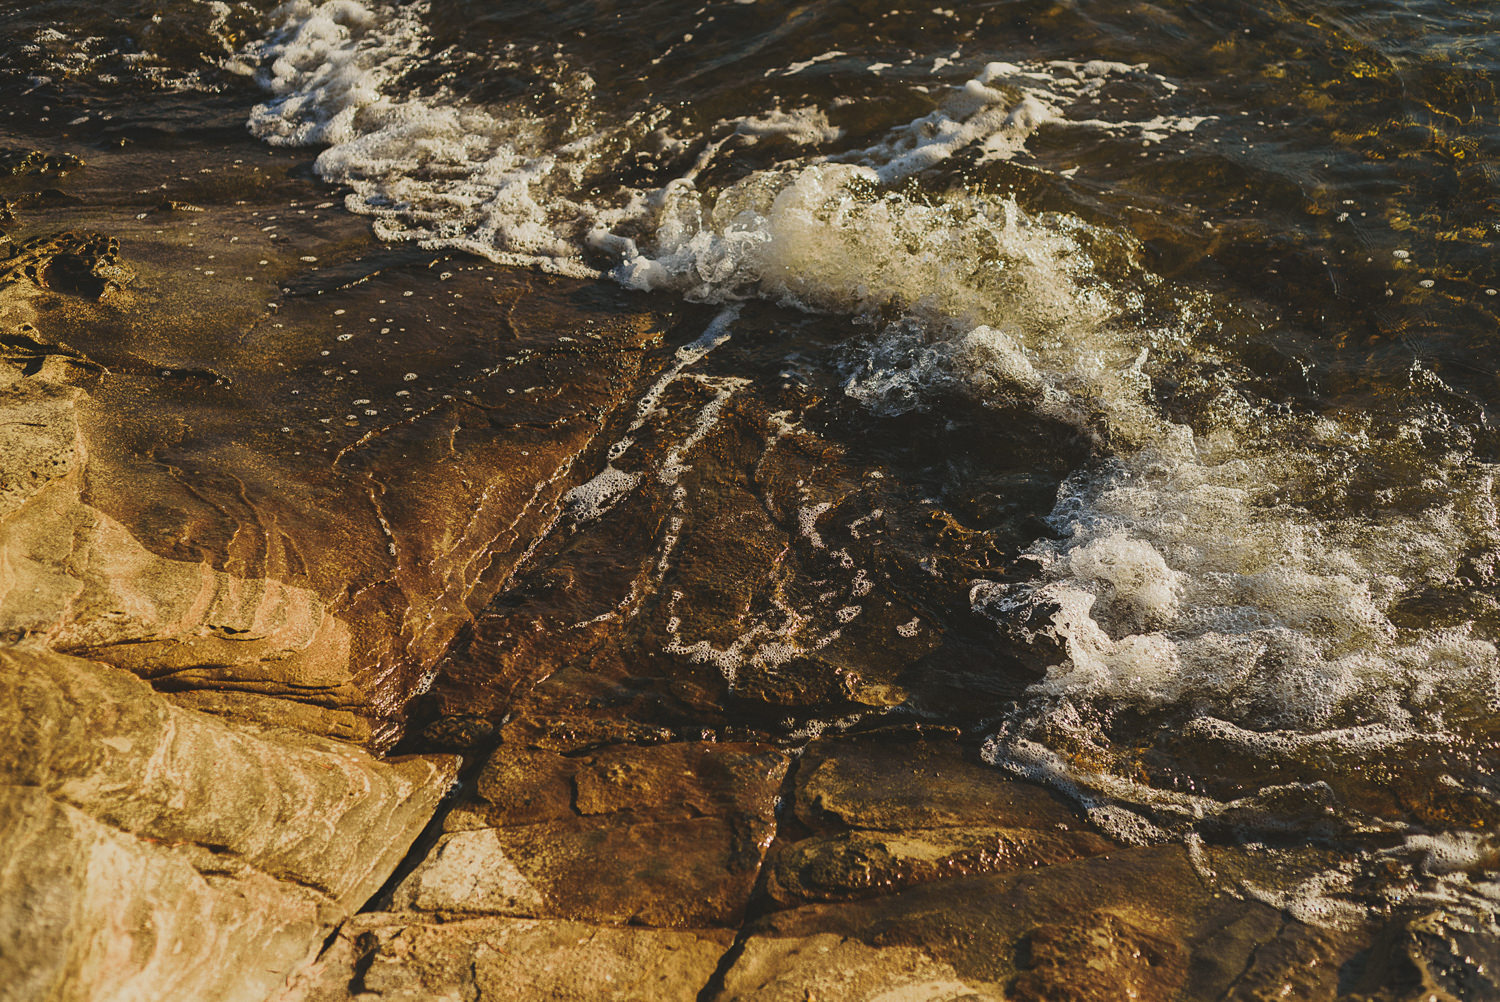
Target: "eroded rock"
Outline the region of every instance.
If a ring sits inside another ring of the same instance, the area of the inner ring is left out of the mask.
[[[800,937],[751,939],[731,970],[718,997],[723,1002],[806,1002],[820,1000],[847,1002],[1005,1002],[1007,997],[998,984],[962,979],[952,966],[936,960],[920,949],[909,947],[874,947],[851,938],[826,933]]]
[[[313,738],[288,729],[249,731],[173,705],[127,671],[59,654],[0,648],[0,725],[10,739],[0,751],[0,780],[6,792],[0,814],[8,848],[0,899],[19,904],[5,909],[0,983],[37,989],[14,998],[259,999],[309,955],[323,933],[364,902],[388,876],[428,819],[455,772],[451,758],[378,762],[351,745]]]
[[[726,930],[686,931],[604,926],[568,921],[489,917],[440,922],[404,915],[369,913],[350,921],[314,968],[276,1002],[335,1002],[352,999],[392,1002],[439,1002],[489,998],[536,1002],[693,1002],[707,983],[734,936]]]
[[[961,748],[951,741],[914,739],[897,734],[894,741],[877,737],[819,742],[810,747],[798,769],[796,810],[804,822],[815,827],[830,819],[852,827],[895,831],[956,825],[1006,824],[1007,819],[1022,819],[1029,828],[1064,830],[1081,826],[1076,811],[1062,797],[1044,788],[1012,780],[992,767],[966,758]]]
[[[768,891],[783,903],[846,899],[889,892],[917,884],[982,873],[1045,866],[1107,852],[1113,844],[1090,831],[1065,832],[991,826],[918,828],[898,832],[858,831],[811,837],[795,842],[776,854]]]
[[[772,853],[767,891],[779,903],[849,900],[881,894],[932,881],[1047,866],[1108,852],[1114,844],[1090,830],[1062,800],[1046,790],[1007,778],[995,770],[965,758],[961,746],[938,735],[928,737],[893,730],[878,736],[825,739],[810,744],[796,772],[794,809],[802,832],[784,839]]]
[[[1069,923],[1043,924],[1029,933],[1024,942],[1023,973],[1010,985],[1010,996],[1017,1002],[1090,1002],[1107,997],[1131,1002],[1171,998],[1179,992],[1187,977],[1187,955],[1180,944],[1115,912],[1093,912]]]
[[[259,1002],[277,988],[291,971],[313,959],[324,931],[339,917],[326,896],[250,869],[237,873],[222,873],[211,852],[168,848],[123,832],[53,798],[33,786],[0,785],[0,835],[7,850],[0,871],[0,998],[10,1002],[71,1002],[78,999],[155,1000]]]
[[[760,957],[786,950],[786,943],[826,936],[821,943],[857,940],[864,963],[884,971],[902,971],[916,952],[974,992],[996,991],[996,997],[1084,1000],[1128,998],[1127,989],[1143,999],[1219,998],[1233,985],[1260,943],[1274,935],[1280,923],[1275,910],[1205,885],[1179,846],[1126,849],[1036,868],[925,883],[900,892],[850,903],[814,904],[770,913],[749,925],[744,951],[725,977],[723,999],[737,997],[731,989],[752,979]],[[830,976],[825,964],[810,960],[776,973],[779,997],[796,998],[797,990],[817,994]],[[879,985],[841,997],[869,1001],[898,986],[899,975],[886,975]],[[1214,957],[1217,963],[1195,963],[1200,955]]]
[[[328,255],[330,273],[287,284],[273,302],[255,281],[303,268],[242,209],[205,199],[198,238],[138,221],[105,238],[66,228],[23,238],[0,266],[0,325],[6,328],[5,418],[21,422],[0,489],[0,527],[12,574],[0,587],[0,632],[126,667],[199,708],[252,721],[278,720],[273,698],[295,703],[285,717],[310,730],[388,748],[401,734],[404,711],[452,640],[556,519],[561,497],[581,478],[574,465],[629,393],[664,325],[657,315],[572,286],[508,273],[504,288],[463,267],[448,294],[470,300],[464,321],[486,337],[455,353],[453,333],[437,329],[428,305],[401,296],[401,270],[360,263],[373,244],[356,223],[312,226],[301,249]],[[330,315],[378,313],[388,325],[346,359]],[[89,216],[73,206],[49,208],[52,225]],[[198,277],[191,284],[178,277],[191,263]]]

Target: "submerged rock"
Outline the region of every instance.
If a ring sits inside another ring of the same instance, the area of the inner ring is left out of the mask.
[[[1481,933],[1457,923],[1393,921],[1381,960],[1355,959],[1370,933],[1310,931],[1211,869],[1241,848],[1120,847],[1060,796],[979,763],[974,744],[1049,659],[971,611],[971,582],[1012,577],[1064,475],[1089,447],[1076,430],[1040,417],[1018,437],[954,400],[943,445],[915,417],[851,412],[836,368],[848,325],[758,305],[719,313],[605,287],[380,246],[299,174],[299,160],[255,150],[274,170],[215,161],[131,202],[109,181],[91,203],[36,197],[0,271],[0,724],[11,741],[0,753],[0,1000],[665,999],[903,1002],[1331,997],[1348,984],[1376,999],[1393,984],[1461,996],[1488,984],[1456,958],[1487,955]],[[1028,393],[1009,357],[980,360]],[[959,466],[972,492],[944,493]]]
[[[921,949],[910,947],[883,947],[868,945],[855,938],[828,933],[797,937],[751,938],[726,977],[716,1002],[807,1002],[811,1000],[864,1000],[886,1002],[1004,1002],[1007,998],[1000,984],[963,978],[950,965],[937,960]]]
[[[386,749],[400,737],[406,709],[454,638],[556,519],[562,496],[581,478],[572,470],[631,387],[664,325],[661,317],[611,296],[508,272],[501,287],[464,268],[445,292],[475,304],[462,321],[485,335],[456,354],[449,331],[437,331],[430,299],[405,296],[427,269],[396,252],[384,263],[363,260],[378,249],[356,224],[322,222],[303,233],[294,251],[254,224],[257,213],[223,191],[194,214],[195,233],[132,217],[108,237],[62,228],[22,239],[0,266],[0,318],[5,418],[25,431],[7,440],[0,486],[0,543],[17,573],[0,586],[0,635],[125,666],[191,706],[252,721],[295,722],[305,729]],[[101,210],[62,205],[44,213],[53,226],[96,219]],[[376,313],[386,326],[372,329],[362,316],[359,345],[333,316]],[[589,327],[568,349],[556,330]]]
[[[572,756],[502,744],[479,775],[474,797],[458,801],[443,821],[444,833],[432,852],[394,891],[393,907],[419,912],[478,914],[492,913],[681,928],[735,927],[744,916],[765,849],[772,839],[774,803],[788,758],[766,745],[677,742],[652,746],[614,745]]]

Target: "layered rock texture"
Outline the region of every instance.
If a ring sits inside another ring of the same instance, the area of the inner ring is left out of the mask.
[[[1027,416],[1026,455],[961,399],[944,405],[966,448],[935,450],[918,421],[869,416],[839,391],[840,324],[761,305],[722,311],[378,244],[307,176],[305,162],[212,130],[183,144],[172,180],[126,150],[23,151],[3,193],[15,226],[0,267],[0,803],[0,1000],[16,1000],[788,1000],[1049,1000],[1477,997],[1442,958],[1487,942],[1473,931],[1403,917],[1379,935],[1300,925],[1246,891],[1234,845],[1124,847],[1092,828],[1069,800],[981,763],[978,741],[1049,655],[1010,643],[969,612],[969,581],[1004,574],[1041,530],[1032,518],[1091,447],[1086,435]],[[975,491],[946,501],[940,485],[959,466]]]
[[[0,756],[0,827],[7,852],[0,879],[5,907],[0,913],[0,993],[6,999],[264,999],[309,959],[322,937],[370,897],[402,857],[453,777],[455,762],[434,757],[377,761],[353,746],[284,730],[243,728],[170,704],[128,671],[65,655],[15,648],[0,652],[0,718],[9,740]]]

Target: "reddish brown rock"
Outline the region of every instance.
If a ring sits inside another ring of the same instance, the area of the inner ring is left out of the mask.
[[[816,826],[832,821],[853,827],[882,830],[898,830],[956,825],[1013,824],[1018,820],[1035,829],[1064,831],[1084,827],[1075,809],[1060,796],[1040,786],[1011,779],[996,768],[967,758],[963,749],[952,741],[917,739],[896,734],[846,740],[832,739],[812,744],[798,767],[796,811],[805,824]]]
[[[852,903],[809,905],[769,914],[748,927],[743,954],[726,976],[721,999],[758,997],[741,989],[766,964],[762,957],[783,955],[789,943],[858,941],[859,967],[879,974],[853,998],[919,997],[899,994],[915,981],[947,979],[982,997],[1104,1001],[1131,996],[1156,1000],[1218,998],[1231,987],[1256,950],[1280,925],[1275,911],[1204,884],[1179,846],[1143,849],[1116,849],[1107,854],[1028,870],[927,883],[902,892]],[[776,973],[777,997],[794,998],[797,990],[819,994],[832,976],[827,964],[807,955]],[[963,991],[953,989],[939,998],[964,998]],[[1216,963],[1197,963],[1199,955],[1215,958]]]
[[[1041,867],[1108,852],[1113,844],[1096,834],[1085,831],[1064,832],[992,825],[982,826],[931,828],[915,828],[899,831],[855,831],[809,837],[787,845],[774,855],[768,891],[780,902],[845,900],[896,891],[916,884],[977,874]]]
[[[416,911],[467,914],[492,913],[683,928],[730,927],[741,921],[772,835],[775,798],[788,761],[782,753],[763,745],[680,742],[650,746],[611,745],[570,757],[539,749],[516,748],[507,742],[488,760],[475,785],[476,797],[459,802],[444,820],[445,836],[395,891],[393,906]]]

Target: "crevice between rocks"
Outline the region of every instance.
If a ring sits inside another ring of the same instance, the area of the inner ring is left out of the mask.
[[[443,834],[443,825],[448,815],[466,792],[473,788],[479,772],[493,749],[488,749],[483,753],[477,753],[465,760],[456,779],[437,805],[432,816],[406,851],[391,874],[375,893],[351,914],[385,911],[390,907],[395,890],[428,856]]]
[[[742,956],[755,922],[770,911],[771,899],[766,887],[769,876],[768,864],[782,839],[784,816],[794,808],[796,778],[802,763],[804,746],[786,749],[793,757],[781,781],[773,817],[775,828],[771,839],[761,859],[756,878],[733,942],[721,956],[715,970],[696,997],[696,1002],[713,1002],[723,994],[728,974]]]
[[[1283,913],[1279,919],[1275,932],[1264,941],[1255,945],[1250,951],[1241,970],[1226,987],[1215,1002],[1228,1002],[1234,995],[1236,990],[1245,980],[1254,968],[1262,949],[1280,939],[1287,927],[1287,918]]]

